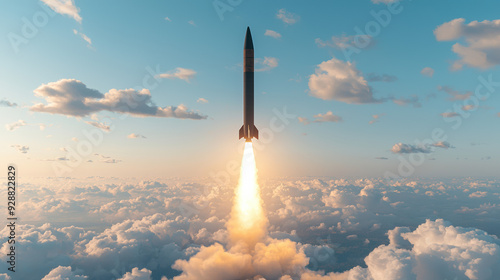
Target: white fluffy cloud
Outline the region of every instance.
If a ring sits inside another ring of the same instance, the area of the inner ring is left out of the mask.
[[[465,65],[476,68],[487,69],[500,64],[500,20],[495,20],[491,21],[487,20],[481,22],[477,21],[473,21],[467,24],[463,18],[458,18],[451,21],[444,23],[436,28],[434,31],[435,36],[438,41],[456,41],[462,38],[466,41],[466,46],[456,42],[451,49],[461,58],[452,64],[452,70],[460,70]]]
[[[133,268],[131,272],[128,272],[121,278],[117,280],[150,280],[151,278],[151,271],[145,268],[144,268],[140,270],[137,268]]]
[[[83,275],[79,275],[72,271],[70,266],[58,266],[49,272],[46,276],[41,279],[44,280],[79,280],[88,279],[88,277]]]
[[[326,100],[335,100],[347,103],[361,104],[364,103],[379,103],[381,100],[374,98],[372,89],[359,70],[350,62],[344,62],[332,57],[331,60],[323,62],[317,66],[315,73],[310,76],[309,81],[309,87],[311,95],[318,98]]]
[[[57,13],[71,17],[76,21],[81,24],[82,19],[80,15],[79,14],[79,8],[76,7],[74,1],[72,0],[40,0],[44,3]]]
[[[34,90],[36,96],[44,98],[48,104],[39,103],[32,106],[30,110],[36,112],[43,112],[47,113],[81,117],[102,111],[107,111],[126,114],[141,117],[165,117],[185,119],[206,119],[206,117],[198,113],[190,111],[184,105],[165,107],[161,107],[154,105],[149,90],[143,89],[139,91],[132,89],[119,90],[115,89],[111,89],[107,93],[103,94],[96,90],[88,88],[85,84],[80,81],[72,79],[63,79],[58,81],[42,85]]]

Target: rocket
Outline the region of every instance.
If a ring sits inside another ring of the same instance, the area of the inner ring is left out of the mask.
[[[258,139],[258,131],[254,124],[254,50],[252,38],[249,26],[247,28],[244,45],[243,58],[244,59],[243,66],[243,125],[239,131],[239,139],[245,138],[246,142],[251,142],[251,139],[254,138]]]

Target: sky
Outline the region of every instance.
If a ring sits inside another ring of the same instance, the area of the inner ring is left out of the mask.
[[[146,178],[165,177],[209,177],[216,181],[236,175],[244,144],[237,136],[242,120],[242,53],[246,26],[251,27],[256,57],[255,90],[255,123],[262,137],[254,141],[259,177],[300,176],[373,177],[498,177],[500,109],[498,105],[500,50],[500,23],[497,19],[498,1],[486,0],[479,5],[472,1],[332,1],[61,1],[54,0],[29,1],[2,3],[0,53],[0,118],[3,124],[0,148],[4,164],[15,163],[26,177],[76,177],[101,176]]]

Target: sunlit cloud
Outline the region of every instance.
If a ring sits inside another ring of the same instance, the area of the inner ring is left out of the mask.
[[[179,67],[174,70],[154,76],[157,78],[176,79],[180,79],[185,81],[188,82],[196,76],[196,71],[189,69]]]
[[[82,19],[80,15],[79,14],[80,9],[76,7],[74,1],[72,0],[40,0],[44,3],[57,13],[71,17],[76,21],[81,24]]]

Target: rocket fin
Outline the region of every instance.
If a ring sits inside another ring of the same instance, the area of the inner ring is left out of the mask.
[[[257,138],[255,139],[259,139],[259,134],[258,129],[254,126],[256,125],[253,125],[252,132],[252,137]]]
[[[243,138],[244,136],[244,125],[240,128],[239,133],[239,139]]]

